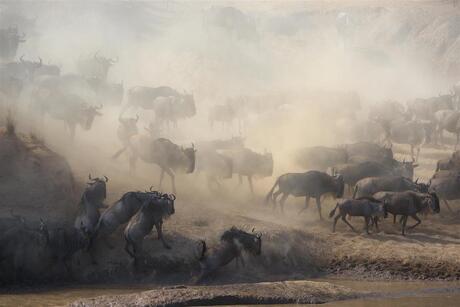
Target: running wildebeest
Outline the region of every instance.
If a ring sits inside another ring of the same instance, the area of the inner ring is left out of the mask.
[[[426,140],[425,126],[421,122],[417,120],[405,121],[407,120],[394,120],[383,125],[385,132],[385,141],[390,143],[394,142],[402,144],[406,144],[410,145],[411,155],[413,161],[417,161],[418,159],[421,148]],[[416,151],[414,154],[414,150]]]
[[[455,200],[460,199],[460,174],[456,173],[453,173],[442,176],[439,176],[431,178],[429,185],[430,190],[435,192],[439,197],[443,201],[450,212],[453,212],[448,202],[450,200]]]
[[[237,266],[239,259],[244,267],[245,264],[242,255],[243,252],[247,252],[253,255],[260,255],[262,251],[262,243],[261,234],[249,233],[235,227],[233,227],[229,230],[225,231],[221,237],[218,245],[214,247],[209,251],[207,250],[205,242],[202,241],[203,246],[201,255],[199,259],[200,267],[200,272],[195,281],[199,282],[222,267],[226,265],[235,259]]]
[[[334,219],[333,228],[333,232],[335,232],[336,225],[339,218],[341,218],[352,230],[356,232],[355,228],[346,220],[346,215],[353,216],[360,216],[364,217],[365,227],[366,233],[369,234],[369,222],[373,221],[376,227],[376,230],[379,231],[378,224],[378,217],[387,217],[386,204],[380,201],[370,197],[364,197],[366,198],[352,199],[345,199],[338,202],[333,210],[329,213],[329,217],[332,218],[336,211],[338,207],[339,213]]]
[[[440,213],[439,199],[436,193],[419,193],[411,191],[405,191],[403,192],[390,192],[376,193],[376,197],[386,200],[386,211],[394,215],[394,219],[398,215],[402,215],[402,235],[405,235],[406,226],[407,220],[409,216],[416,220],[418,222],[407,229],[413,229],[422,222],[417,216],[417,214],[428,209],[435,213]]]
[[[111,248],[113,247],[107,242],[107,237],[116,231],[118,227],[129,222],[129,221],[139,210],[144,202],[152,198],[157,198],[162,195],[158,192],[152,191],[150,192],[127,192],[117,201],[103,212],[100,217],[96,228],[96,232],[94,236],[95,239],[99,239],[106,243]]]
[[[108,208],[103,202],[106,198],[106,183],[108,182],[108,178],[104,175],[105,181],[99,178],[93,178],[89,175],[90,182],[87,183],[87,186],[82,195],[79,205],[79,209],[75,221],[74,226],[75,228],[84,227],[85,231],[92,235],[95,233],[96,227],[98,223],[100,216],[99,208]]]
[[[328,168],[338,164],[347,163],[348,157],[346,150],[343,148],[332,148],[320,146],[314,146],[316,147],[301,148],[296,154],[296,162],[299,166],[308,170],[309,169],[324,171]]]
[[[137,125],[138,119],[139,121],[139,117],[140,116],[136,115],[136,118],[122,118],[121,115],[118,119],[119,121],[119,125],[117,129],[117,136],[122,145],[122,148],[112,156],[115,158],[119,156],[125,149],[129,144],[129,141],[131,137],[139,133]]]
[[[347,153],[347,163],[354,163],[368,161],[380,162],[385,164],[389,161],[393,160],[393,152],[391,146],[381,146],[375,143],[365,142],[357,142],[359,143],[349,144],[343,145]]]
[[[271,153],[267,152],[260,154],[251,150],[246,148],[241,148],[243,149],[227,150],[222,151],[222,154],[227,157],[232,161],[233,167],[233,173],[238,175],[239,181],[239,185],[243,184],[242,183],[243,176],[247,177],[251,193],[254,193],[253,185],[252,181],[253,177],[268,177],[272,175],[273,171],[273,157]]]
[[[305,197],[305,207],[300,212],[308,208],[310,197],[315,197],[320,219],[322,219],[321,210],[321,204],[320,200],[322,195],[327,194],[332,194],[337,198],[342,198],[344,191],[344,181],[342,175],[335,176],[331,176],[325,173],[317,171],[310,171],[305,173],[289,173],[279,176],[272,188],[268,193],[266,197],[266,203],[268,203],[271,199],[276,207],[276,198],[281,194],[283,194],[279,203],[282,211],[284,211],[284,203],[289,195],[293,195],[295,197]],[[278,186],[278,190],[274,193],[274,189]]]
[[[144,135],[136,134],[129,139],[129,145],[124,148],[129,150],[129,160],[131,172],[135,171],[136,163],[139,158],[146,163],[153,163],[158,165],[161,169],[159,187],[161,188],[164,175],[165,172],[171,177],[172,189],[174,193],[176,192],[174,172],[179,171],[187,173],[193,173],[195,168],[195,155],[196,151],[192,142],[192,147],[184,148],[177,145],[165,138],[152,139],[151,137]],[[124,150],[122,150],[117,153],[120,153]]]
[[[91,78],[95,77],[103,80],[107,80],[107,76],[111,66],[118,62],[118,57],[113,59],[98,55],[99,52],[95,52],[93,57],[79,57],[77,64],[77,69],[79,74],[87,78]]]
[[[425,193],[428,192],[428,185],[423,183],[418,183],[418,178],[414,183],[411,179],[401,176],[385,176],[381,177],[373,177],[365,178],[357,182],[354,189],[353,198],[372,197],[376,193],[382,191],[387,191],[400,192],[409,190],[412,191]]]
[[[175,197],[176,196],[164,194],[156,197],[151,197],[144,201],[138,213],[136,213],[125,228],[124,235],[126,241],[125,250],[135,261],[136,264],[138,262],[138,258],[143,256],[143,243],[144,237],[148,235],[152,230],[155,225],[158,235],[158,239],[162,241],[164,247],[170,249],[171,247],[166,242],[163,236],[162,227],[164,219],[168,218],[175,213],[174,205]]]
[[[71,139],[73,139],[75,135],[76,126],[79,125],[85,130],[91,129],[94,120],[96,116],[103,116],[99,111],[102,107],[102,105],[98,106],[88,106],[85,100],[78,95],[70,94],[63,94],[57,91],[48,91],[43,95],[38,93],[34,98],[36,98],[32,106],[36,108],[39,113],[40,119],[43,119],[45,114],[47,114],[54,119],[63,121],[69,129]]]
[[[196,109],[193,94],[184,93],[182,94],[170,87],[165,86],[157,87],[149,87],[140,86],[129,89],[127,96],[127,102],[120,113],[123,113],[128,107],[136,107],[148,110],[154,110],[157,118],[161,121],[170,121],[175,122],[179,119],[193,117],[196,113]]]
[[[204,172],[207,178],[208,188],[212,191],[221,188],[220,179],[228,179],[232,178],[233,170],[233,161],[228,157],[216,151],[212,150],[203,150],[199,149],[201,150],[197,154],[197,162],[196,166],[197,172]]]
[[[236,118],[236,113],[234,109],[231,105],[227,104],[223,104],[225,105],[215,105],[210,108],[208,118],[209,123],[212,129],[214,125],[214,122],[221,122],[224,129],[227,125],[227,127],[231,127],[233,122]]]

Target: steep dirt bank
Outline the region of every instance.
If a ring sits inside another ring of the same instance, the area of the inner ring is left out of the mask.
[[[294,281],[280,282],[250,284],[238,284],[219,286],[193,287],[175,287],[143,292],[138,294],[111,296],[104,296],[91,299],[85,299],[74,302],[70,306],[99,306],[103,305],[118,306],[168,306],[225,305],[248,304],[314,304],[362,297],[370,294],[363,292],[356,292],[344,287],[324,282]]]

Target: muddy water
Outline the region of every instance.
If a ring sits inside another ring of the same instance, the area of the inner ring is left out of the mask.
[[[329,306],[346,307],[351,306],[368,307],[393,306],[397,307],[416,306],[420,307],[431,306],[459,306],[460,302],[460,282],[408,282],[394,281],[390,282],[372,281],[357,281],[338,279],[320,279],[317,281],[325,281],[345,286],[354,289],[380,293],[375,298],[369,299],[334,302],[321,305],[322,306]],[[73,301],[79,298],[133,293],[155,288],[155,286],[143,285],[106,286],[98,285],[90,285],[92,286],[66,287],[58,289],[38,291],[31,291],[9,294],[0,294],[0,306],[64,306]]]

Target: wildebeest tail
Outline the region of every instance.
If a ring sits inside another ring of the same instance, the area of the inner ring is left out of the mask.
[[[115,153],[112,157],[112,159],[117,159],[127,148],[127,146],[126,146],[122,148]]]
[[[270,197],[271,199],[274,191],[274,190],[279,183],[280,177],[278,177],[270,191],[268,193],[265,199],[265,204],[268,204]]]
[[[339,203],[338,201],[335,207],[329,214],[329,218],[332,218],[335,214],[335,212],[339,205]]]

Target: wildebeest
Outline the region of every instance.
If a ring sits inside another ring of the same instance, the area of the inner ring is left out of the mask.
[[[196,151],[192,143],[192,147],[184,148],[177,145],[165,138],[152,139],[151,137],[139,134],[132,136],[129,140],[129,145],[126,147],[129,151],[130,168],[132,172],[135,170],[137,160],[140,158],[143,162],[157,164],[161,169],[159,188],[161,188],[164,175],[165,172],[170,176],[172,184],[172,189],[175,194],[176,189],[175,184],[175,177],[174,172],[179,171],[187,173],[193,173],[195,166],[195,153]]]
[[[59,263],[64,264],[68,274],[72,274],[70,262],[75,253],[79,251],[88,249],[90,245],[91,235],[83,226],[77,228],[73,227],[69,228],[57,228],[49,230],[45,222],[41,218],[39,231],[44,237],[45,245],[48,249],[53,259]]]
[[[196,114],[196,109],[193,94],[182,93],[182,94],[170,87],[165,86],[157,87],[152,87],[139,86],[129,89],[127,96],[127,102],[121,112],[123,113],[128,107],[136,107],[148,110],[154,110],[157,118],[162,121],[169,121],[176,122],[178,119],[191,117]]]
[[[235,227],[232,228],[224,232],[221,237],[219,244],[208,251],[205,242],[203,241],[203,246],[201,255],[199,259],[200,267],[200,272],[195,281],[199,282],[222,267],[226,265],[235,259],[237,266],[239,259],[244,267],[244,261],[242,255],[243,252],[247,252],[253,255],[260,255],[262,251],[262,243],[261,234],[249,233]]]
[[[148,235],[152,230],[155,225],[158,235],[158,239],[162,241],[164,247],[168,249],[172,248],[165,242],[162,231],[163,220],[169,217],[175,213],[174,204],[175,196],[164,194],[157,197],[151,197],[144,201],[139,211],[133,217],[125,228],[124,235],[126,241],[125,250],[135,261],[136,264],[139,257],[143,257],[143,243],[144,237]]]
[[[455,149],[458,146],[460,138],[460,111],[455,111],[446,115],[443,122],[439,124],[440,134],[442,137],[442,131],[443,129],[447,131],[456,135],[456,140]]]
[[[221,122],[223,127],[227,126],[230,127],[235,119],[236,119],[236,113],[234,109],[231,105],[227,104],[223,104],[225,105],[216,105],[212,106],[209,110],[208,120],[210,124],[211,128],[213,128],[214,124],[214,122]]]
[[[452,95],[448,94],[446,95],[441,95],[429,98],[423,99],[415,99],[414,101],[407,103],[408,111],[410,113],[418,119],[428,120],[432,120],[434,115],[436,111],[450,109],[450,110],[454,109],[454,103],[453,105]]]
[[[401,176],[384,176],[382,177],[375,177],[365,178],[361,180],[356,183],[353,198],[372,197],[376,193],[382,191],[390,191],[399,192],[408,190],[412,191],[421,192],[428,192],[428,184],[418,183],[417,179],[414,183],[411,179]]]
[[[131,137],[139,133],[137,125],[139,118],[137,114],[135,118],[124,118],[120,116],[119,115],[118,122],[119,120],[119,125],[117,129],[117,136],[122,145],[122,148],[117,152],[113,155],[113,159],[119,156],[125,149],[129,145],[129,141]]]
[[[268,193],[266,197],[266,203],[272,200],[275,206],[278,195],[282,194],[282,196],[279,203],[282,211],[284,210],[284,203],[289,195],[296,197],[305,197],[305,206],[301,211],[307,208],[309,204],[310,197],[315,197],[320,219],[322,219],[321,210],[321,205],[320,198],[325,194],[331,194],[337,198],[342,198],[344,191],[344,181],[342,175],[332,176],[325,173],[317,171],[310,171],[305,173],[289,173],[279,176],[272,188]],[[274,193],[274,189],[278,186],[278,190]]]
[[[227,150],[223,150],[222,154],[232,160],[233,168],[233,173],[238,174],[239,180],[239,184],[241,184],[243,176],[247,176],[249,185],[252,194],[254,192],[253,187],[252,181],[253,177],[268,177],[272,175],[273,171],[273,157],[271,153],[267,152],[261,154],[253,151],[247,148],[241,148],[243,149]]]
[[[430,179],[429,186],[430,190],[435,192],[439,197],[439,198],[443,200],[449,210],[449,211],[453,212],[449,205],[448,200],[455,200],[460,199],[460,176],[457,172],[446,176],[437,176]]]
[[[64,121],[70,132],[71,139],[75,137],[76,126],[79,125],[85,130],[91,129],[94,120],[96,116],[103,116],[99,111],[102,107],[102,105],[98,106],[89,106],[85,100],[79,96],[74,94],[64,94],[60,92],[49,91],[48,93],[43,95],[39,94],[35,97],[35,100],[32,106],[34,108],[39,112],[39,115],[42,119],[46,113],[47,114],[54,119]]]
[[[412,180],[414,171],[414,168],[418,166],[418,165],[412,162],[405,162],[407,161],[399,162],[395,160],[390,165],[386,165],[378,162],[371,161],[367,161],[359,163],[353,163],[341,165],[338,165],[332,168],[333,174],[338,173],[342,175],[345,183],[350,187],[354,187],[359,180],[369,177],[378,177],[394,175],[397,176],[402,176],[408,178]]]
[[[107,245],[111,246],[107,241],[107,237],[116,231],[118,227],[129,222],[129,221],[139,210],[144,202],[153,197],[156,198],[161,196],[158,192],[153,191],[149,192],[127,192],[118,200],[104,211],[101,215],[98,222],[94,238],[104,241]]]
[[[413,161],[417,161],[419,156],[420,150],[426,140],[425,126],[419,121],[415,120],[408,121],[404,120],[394,120],[384,125],[385,135],[385,140],[391,143],[394,142],[402,144],[406,144],[410,145],[411,155]],[[415,149],[416,153],[413,153]]]
[[[218,190],[221,186],[220,179],[228,179],[232,178],[233,170],[233,161],[228,157],[216,151],[212,150],[203,150],[199,149],[201,150],[197,154],[197,161],[196,166],[198,172],[204,172],[207,178],[208,186],[211,191],[217,188]]]
[[[41,57],[38,62],[26,60],[25,61],[22,55],[19,62],[11,62],[0,64],[0,74],[2,77],[2,79],[11,78],[17,79],[25,82],[29,82],[33,81],[36,70],[42,66],[42,62]]]
[[[106,208],[103,202],[106,198],[106,183],[108,182],[108,178],[104,176],[105,180],[98,178],[92,178],[90,174],[89,177],[90,183],[89,181],[82,195],[79,205],[79,209],[75,221],[74,226],[75,228],[84,227],[85,231],[92,235],[95,233],[96,227],[98,223],[100,216],[99,208]]]
[[[383,163],[393,160],[393,154],[392,147],[382,146],[378,144],[374,143],[366,142],[359,142],[352,144],[348,144],[341,146],[347,151],[347,162],[350,163],[362,162],[367,161],[371,161]]]
[[[402,216],[402,235],[405,235],[406,224],[409,216],[416,220],[418,222],[407,229],[413,229],[422,222],[417,216],[418,213],[428,209],[435,213],[440,213],[439,199],[436,193],[419,193],[411,191],[405,191],[403,192],[392,192],[390,193],[386,192],[374,194],[376,198],[387,201],[385,207],[387,212],[393,214],[396,218],[397,214]]]
[[[296,154],[296,160],[297,164],[303,168],[308,169],[320,170],[324,171],[328,168],[340,164],[348,162],[348,156],[345,148],[332,148],[320,146],[314,146],[316,147],[301,148]]]
[[[77,64],[77,69],[79,74],[87,78],[91,78],[95,77],[103,80],[107,79],[108,72],[111,66],[118,62],[118,58],[113,59],[98,55],[99,52],[95,52],[93,56],[83,57],[79,57]]]
[[[340,218],[354,231],[356,231],[352,225],[346,220],[346,216],[360,216],[364,217],[365,227],[366,233],[369,234],[369,222],[373,221],[376,227],[377,231],[379,231],[378,226],[378,217],[387,217],[386,207],[385,204],[380,201],[370,197],[364,197],[366,198],[352,199],[345,199],[338,202],[333,210],[329,213],[329,217],[332,218],[338,207],[339,212],[334,219],[333,228],[333,232],[335,232],[336,225],[339,218]]]

